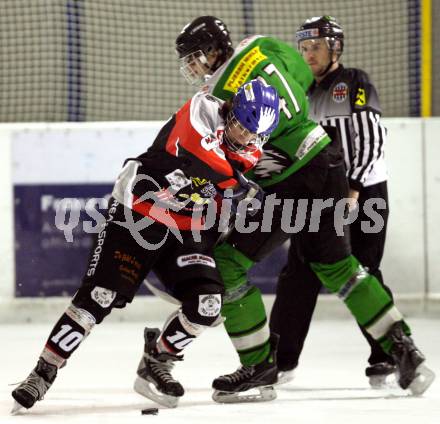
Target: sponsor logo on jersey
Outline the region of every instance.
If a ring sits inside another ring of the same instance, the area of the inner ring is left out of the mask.
[[[113,291],[102,287],[97,286],[92,290],[91,294],[91,298],[103,308],[107,308],[109,307],[116,296],[116,292]]]
[[[217,194],[217,191],[215,187],[212,183],[210,183],[201,189],[201,193],[206,197],[212,198],[213,197]]]
[[[210,181],[204,178],[196,177],[191,177],[191,182],[193,186],[194,187],[198,187],[205,186],[205,185],[210,183]]]
[[[199,295],[199,299],[198,312],[201,316],[212,317],[216,316],[220,313],[221,305],[221,294],[208,294],[206,295]]]
[[[171,188],[177,191],[178,190],[191,184],[191,180],[187,178],[183,171],[179,169],[175,169],[174,171],[166,175],[165,174],[165,178],[169,183]]]
[[[220,145],[221,143],[220,139],[215,135],[213,134],[208,134],[201,139],[201,144],[204,149],[208,151],[212,150]]]
[[[348,95],[348,87],[346,83],[342,82],[339,82],[333,89],[332,95],[333,99],[336,103],[341,103],[346,100],[346,99]]]
[[[207,197],[214,197],[217,193],[217,191],[215,187],[211,182],[211,181],[204,178],[195,177],[191,177],[192,187],[195,188],[199,188],[201,193]]]
[[[217,193],[215,186],[211,182],[211,181],[204,178],[195,177],[191,177],[191,190],[197,190],[197,192],[189,193],[179,193],[178,197],[182,199],[188,199],[197,205],[202,205],[206,204],[211,203],[212,199]]]
[[[204,265],[209,266],[215,269],[216,265],[214,259],[208,256],[196,253],[193,254],[178,256],[177,260],[177,264],[179,267],[183,267],[191,265]]]
[[[226,160],[225,155],[223,151],[220,147],[222,140],[221,142],[223,135],[223,130],[217,130],[215,135],[213,134],[209,134],[201,139],[201,145],[204,149],[208,151],[212,151],[218,155],[221,159]]]
[[[366,104],[366,96],[365,89],[361,88],[358,88],[358,91],[357,91],[355,104],[359,106],[365,106]]]
[[[316,128],[311,131],[301,143],[295,155],[299,160],[303,159],[316,145],[318,145],[321,140],[325,138],[327,134],[321,126],[317,126]]]
[[[224,86],[224,90],[229,91],[234,93],[237,92],[238,88],[245,83],[251,73],[258,64],[265,59],[267,59],[267,56],[263,54],[258,46],[256,46],[243,56],[231,73]]]

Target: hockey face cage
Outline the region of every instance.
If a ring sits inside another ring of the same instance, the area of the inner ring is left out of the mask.
[[[225,130],[223,136],[223,141],[229,150],[236,153],[245,154],[251,154],[260,149],[269,140],[269,135],[260,135],[256,133],[253,133],[244,127],[235,116],[232,110],[228,115],[226,121]]]
[[[210,75],[214,72],[232,55],[233,51],[232,42],[227,28],[223,21],[213,16],[202,16],[197,18],[183,28],[176,40],[176,52],[179,58],[181,64],[180,69],[183,76],[190,84],[195,85],[205,82],[206,76]],[[215,58],[210,56],[215,54]],[[208,58],[213,60],[208,61]]]
[[[180,71],[183,76],[187,82],[191,85],[199,85],[203,84],[206,80],[207,76],[211,73],[207,56],[205,54],[201,49],[197,51],[189,54],[179,59],[180,67]]]

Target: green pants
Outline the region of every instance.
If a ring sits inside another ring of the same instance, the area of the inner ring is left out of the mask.
[[[266,312],[260,291],[248,283],[247,273],[254,263],[242,253],[226,242],[215,249],[215,259],[225,285],[225,294],[222,314],[225,319],[225,328],[236,349],[242,364],[249,365],[260,363],[266,358],[269,352],[269,331]],[[404,320],[402,316],[394,305],[393,301],[376,278],[368,273],[353,255],[331,264],[311,263],[311,267],[325,287],[342,299],[360,325],[364,327],[375,339],[379,341],[383,349],[388,352],[391,346],[385,335],[390,326],[395,322]]]

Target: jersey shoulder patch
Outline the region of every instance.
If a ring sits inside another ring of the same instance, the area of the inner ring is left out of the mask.
[[[337,103],[341,103],[345,101],[347,99],[349,92],[349,88],[347,83],[343,81],[339,81],[333,88],[332,93],[332,97],[333,101]]]
[[[367,102],[365,88],[358,87],[356,94],[356,96],[355,105],[360,106],[365,106]]]
[[[367,107],[371,107],[380,111],[380,107],[377,92],[368,74],[363,70],[355,68],[348,68],[344,70],[344,74],[349,82],[351,88],[351,92],[350,94],[352,107],[356,110],[361,110]]]

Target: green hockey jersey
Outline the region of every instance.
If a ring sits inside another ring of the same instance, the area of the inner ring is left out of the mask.
[[[215,72],[207,82],[207,89],[214,95],[224,100],[230,99],[241,85],[249,80],[261,77],[269,84],[276,88],[280,97],[280,105],[281,111],[279,124],[264,147],[264,152],[261,159],[249,176],[255,180],[263,187],[278,183],[302,167],[308,162],[331,141],[321,126],[308,119],[308,104],[306,92],[313,81],[313,76],[308,66],[296,49],[281,41],[274,38],[256,35],[245,39],[238,45],[233,56]]]

